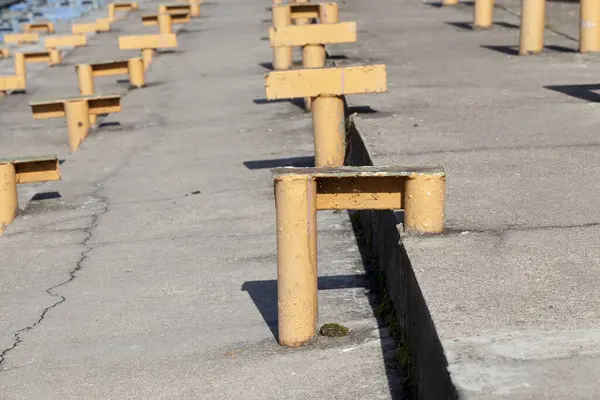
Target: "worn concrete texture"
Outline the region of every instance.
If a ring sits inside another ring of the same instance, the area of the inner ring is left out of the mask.
[[[353,329],[348,337],[337,339],[320,338],[312,344],[297,350],[280,348],[276,342],[276,239],[271,168],[284,165],[311,165],[313,151],[310,116],[289,102],[264,102],[264,63],[271,62],[271,50],[264,39],[269,23],[268,2],[225,0],[202,5],[203,16],[179,30],[179,49],[158,56],[149,69],[146,88],[130,92],[113,77],[96,80],[97,93],[123,93],[123,112],[103,118],[75,154],[69,154],[64,120],[33,121],[27,103],[33,99],[55,98],[77,93],[74,64],[87,60],[115,59],[117,34],[153,32],[137,23],[140,13],[154,10],[158,3],[143,3],[143,10],[115,24],[115,31],[90,38],[90,46],[73,51],[61,67],[42,69],[32,79],[29,94],[8,96],[0,104],[0,156],[59,153],[64,180],[34,187],[37,194],[0,239],[0,391],[2,399],[282,399],[385,399],[402,397],[404,382],[395,359],[395,346],[385,326],[374,317],[375,299],[346,213],[321,212],[319,216],[320,323],[337,322]]]
[[[464,24],[472,19],[472,6],[467,3],[450,9],[413,1],[368,2],[346,1],[343,19],[357,19],[359,40],[356,46],[340,46],[337,52],[348,59],[388,64],[389,93],[369,98],[350,97],[349,103],[359,114],[355,120],[376,165],[443,165],[447,173],[447,233],[436,237],[403,237],[403,243],[417,290],[401,296],[410,299],[418,296],[436,330],[429,343],[418,343],[420,362],[447,363],[452,382],[463,398],[552,399],[591,399],[600,397],[600,267],[600,251],[596,245],[600,237],[599,182],[594,177],[600,172],[597,127],[600,122],[598,102],[598,57],[562,51],[578,45],[569,36],[546,31],[547,52],[535,57],[515,57],[518,40],[518,16],[497,8],[494,14],[498,24],[488,31],[472,31]],[[445,360],[422,351],[440,341]],[[431,398],[452,397],[451,392],[433,394],[433,389],[420,387]],[[572,17],[565,16],[565,32],[572,28]],[[562,5],[573,16],[578,4]],[[417,376],[420,384],[436,377]],[[561,31],[560,21],[552,28]],[[553,12],[554,21],[562,20]]]

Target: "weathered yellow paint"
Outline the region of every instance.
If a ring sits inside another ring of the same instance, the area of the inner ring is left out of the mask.
[[[15,167],[15,179],[17,184],[36,183],[40,182],[60,180],[61,178],[58,158],[55,156],[45,156],[43,157],[29,157],[11,160],[10,163]],[[4,160],[0,160],[0,164],[7,162]]]
[[[82,96],[66,99],[62,99],[46,102],[34,102],[30,103],[34,119],[66,118],[69,142],[71,152],[75,152],[88,134],[93,117],[98,115],[119,112],[121,111],[120,95],[109,95],[107,96]]]
[[[111,23],[110,18],[100,18],[96,20],[96,28],[97,32],[109,32],[111,29]]]
[[[474,27],[477,29],[487,29],[491,27],[493,22],[493,14],[494,4],[495,0],[475,0],[474,11]]]
[[[128,69],[130,84],[134,87],[139,88],[145,86],[145,66],[142,58],[133,58],[128,60]]]
[[[2,58],[6,58],[10,57],[11,54],[10,49],[6,48],[1,48],[0,51],[0,57]]]
[[[318,289],[317,235],[317,210],[327,210],[404,209],[405,215],[404,225],[406,230],[422,233],[442,233],[444,228],[445,171],[440,167],[418,168],[384,167],[343,167],[339,168],[277,168],[274,173],[277,239],[278,289],[278,331],[279,343],[284,346],[297,347],[308,342],[315,334],[318,309],[317,293]]]
[[[161,4],[159,7],[159,14],[160,12],[173,13],[189,13],[190,11],[190,5],[188,4]]]
[[[18,206],[18,199],[14,166],[12,163],[0,162],[0,237],[8,225],[15,219]]]
[[[72,24],[71,28],[73,34],[77,34],[94,33],[98,31],[98,25],[95,21],[90,23],[86,23]]]
[[[21,33],[5,34],[3,39],[5,44],[32,44],[39,43],[39,34],[36,32],[31,32],[29,33]]]
[[[190,14],[186,12],[187,13],[169,13],[171,18],[171,24],[182,24],[189,23],[191,19]],[[151,26],[158,25],[158,19],[159,19],[158,15],[145,15],[141,17],[143,25],[147,26]]]
[[[313,135],[315,154],[315,167],[340,167],[344,164],[346,146],[345,141],[346,132],[345,125],[344,102],[340,96],[330,96],[322,95],[312,99],[308,105],[312,111]]]
[[[128,75],[132,86],[140,87],[144,86],[144,69],[142,59],[138,57],[130,59],[91,63],[89,64],[77,64],[76,67],[78,78],[80,94],[85,95],[93,95],[95,91],[94,77],[105,76]]]
[[[92,67],[90,64],[77,64],[75,68],[77,74],[80,94],[83,95],[90,96],[95,94],[95,85]]]
[[[15,159],[0,159],[0,237],[5,229],[15,218],[18,206],[18,201],[16,184],[34,183],[57,180],[61,179],[59,164],[57,156],[44,156],[42,157],[30,157]]]
[[[50,66],[56,65],[61,63],[62,57],[59,50],[55,49],[49,49],[45,51],[24,52],[22,53],[25,62],[28,63],[47,62]]]
[[[66,116],[66,118],[69,141],[70,151],[73,152],[77,151],[83,141],[87,136],[89,132],[91,123],[90,117],[89,102],[78,100],[70,100],[63,103]]]
[[[292,47],[277,47],[273,49],[273,60],[272,65],[275,70],[285,70],[290,69],[293,63],[292,56]],[[278,28],[287,26],[292,23],[290,11],[290,6],[274,6],[272,8],[272,21],[273,27]]]
[[[320,3],[316,3],[314,4],[291,4],[285,5],[290,8],[290,11],[292,20],[300,19],[304,18],[309,19],[317,19],[319,16]]]
[[[316,184],[310,175],[294,174],[274,178],[275,193],[277,236],[277,282],[278,304],[278,338],[281,345],[291,347],[298,347],[308,341],[315,334],[318,308],[317,291],[317,231]]]
[[[144,69],[148,68],[153,58],[156,51],[155,49],[143,49],[141,50]]]
[[[72,35],[48,36],[44,38],[44,44],[45,48],[73,47],[81,47],[87,45],[87,36],[83,34],[76,34]]]
[[[315,97],[322,94],[331,95],[341,95],[385,92],[387,88],[385,65],[372,65],[368,66],[315,69],[305,69],[285,71],[274,71],[266,74],[265,79],[266,95],[268,99],[279,99],[309,97]]]
[[[545,17],[545,4],[546,0],[523,0],[522,3],[521,18],[519,55],[527,55],[540,53],[543,49]]]
[[[89,63],[92,69],[92,74],[94,77],[103,76],[110,76],[128,74],[128,59],[123,60],[119,60],[102,62]]]
[[[29,23],[24,25],[23,30],[25,33],[40,32],[49,33],[53,33],[55,32],[55,28],[53,23],[51,22],[39,22],[35,23]]]
[[[330,24],[291,25],[278,28],[272,27],[269,30],[269,36],[271,47],[290,46],[301,46],[309,44],[330,44],[356,42],[356,22],[342,22],[344,23]]]
[[[579,51],[583,53],[594,52],[600,52],[600,4],[595,0],[580,0],[580,6]]]
[[[167,35],[151,35],[129,36],[120,36],[118,39],[120,50],[131,50],[152,49],[173,48],[177,48],[177,39],[175,34],[169,34]]]
[[[26,77],[18,75],[14,75],[10,76],[0,76],[0,92],[15,91],[22,91],[26,89]]]
[[[113,113],[122,111],[120,102],[121,98],[119,95],[98,95],[96,96],[81,96],[64,99],[60,99],[52,101],[33,102],[29,103],[35,120],[43,119],[62,118],[66,116],[64,104],[68,102],[79,101],[83,101],[89,103],[89,114],[94,115]]]
[[[124,2],[120,3],[110,3],[113,4],[116,11],[126,11],[135,10],[139,9],[139,3],[135,2]]]

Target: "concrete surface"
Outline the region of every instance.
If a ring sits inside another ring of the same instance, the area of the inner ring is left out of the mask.
[[[276,263],[275,217],[270,167],[310,162],[313,151],[310,116],[288,102],[264,103],[263,63],[271,62],[271,50],[265,40],[269,22],[268,3],[225,0],[202,6],[203,16],[179,31],[180,49],[160,56],[151,64],[145,89],[130,91],[111,77],[95,81],[98,93],[123,92],[123,112],[104,118],[75,154],[68,154],[65,121],[58,120],[33,121],[27,104],[31,100],[76,94],[75,62],[116,57],[116,35],[151,30],[122,21],[115,25],[116,32],[96,35],[87,48],[77,49],[66,58],[67,66],[43,69],[31,78],[29,94],[8,96],[0,104],[0,156],[58,153],[62,160],[63,180],[34,187],[38,193],[0,239],[0,391],[3,399],[319,399],[379,399],[402,398],[404,381],[394,360],[395,346],[383,325],[373,317],[374,297],[346,213],[321,212],[319,216],[320,323],[337,322],[353,329],[348,337],[340,339],[321,338],[297,351],[281,348],[276,342]],[[158,3],[143,3],[143,9],[152,10]]]
[[[468,4],[448,9],[412,1],[366,2],[356,0],[345,2],[343,20],[357,19],[359,43],[336,50],[350,61],[359,60],[388,64],[389,93],[367,99],[350,97],[350,106],[368,105],[371,109],[355,119],[375,165],[443,165],[447,173],[447,234],[435,237],[403,237],[403,243],[410,271],[417,283],[415,292],[404,294],[405,298],[420,297],[424,312],[429,314],[435,330],[428,343],[415,344],[415,352],[441,344],[446,360],[427,359],[431,354],[419,353],[419,362],[438,362],[448,373],[462,398],[551,399],[592,399],[600,397],[600,251],[596,244],[600,238],[599,183],[595,176],[600,173],[597,127],[600,122],[598,99],[598,57],[561,51],[565,48],[576,48],[576,43],[564,35],[546,32],[546,43],[555,47],[536,57],[513,56],[518,41],[517,16],[497,8],[494,17],[502,23],[487,31],[470,31],[463,26],[472,19],[472,7]],[[453,397],[450,391],[421,398]],[[572,4],[569,13],[575,15],[577,4]],[[418,376],[423,382],[437,378]],[[422,391],[432,394],[431,386]],[[560,31],[560,23],[552,28]]]

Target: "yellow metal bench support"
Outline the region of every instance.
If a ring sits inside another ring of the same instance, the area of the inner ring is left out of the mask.
[[[117,11],[124,11],[128,12],[132,10],[136,10],[139,9],[139,4],[136,2],[131,2],[127,3],[110,3],[108,6],[108,18],[111,23],[117,20]]]
[[[177,46],[177,39],[175,34],[161,34],[157,35],[125,36],[118,37],[119,45],[120,50],[141,50],[142,54],[142,59],[144,64],[144,68],[147,69],[152,59],[154,54],[157,49],[176,48]]]
[[[338,68],[308,69],[270,72],[265,76],[266,98],[271,99],[312,98],[313,131],[315,150],[315,166],[320,167],[338,167],[343,165],[345,153],[345,119],[342,95],[351,94],[374,93],[386,92],[387,88],[387,81],[385,64],[368,66]]]
[[[190,2],[186,4],[162,4],[158,6],[158,13],[179,14],[184,13],[188,13],[192,17],[196,17],[200,16],[200,3]]]
[[[15,53],[13,57],[14,61],[15,69],[15,75],[4,76],[0,76],[0,95],[4,95],[7,91],[22,91],[26,90],[26,76],[25,57],[23,53]]]
[[[71,35],[56,35],[48,36],[44,38],[44,44],[45,48],[51,48],[74,47],[81,47],[87,45],[87,36],[84,34],[75,34]]]
[[[53,33],[55,32],[55,28],[53,23],[51,22],[40,22],[36,23],[29,23],[24,25],[23,30],[24,33],[42,32],[47,33]]]
[[[95,21],[96,22],[86,23],[72,24],[71,30],[73,34],[82,34],[98,32],[109,32],[111,28],[111,22],[109,18],[102,18]]]
[[[68,131],[70,151],[75,152],[79,147],[89,132],[90,126],[90,116],[119,112],[121,111],[120,95],[110,95],[108,96],[84,96],[67,99],[62,99],[46,102],[36,102],[30,103],[34,119],[66,118]]]
[[[8,225],[15,219],[18,209],[17,184],[42,182],[60,179],[60,172],[58,160],[56,156],[47,156],[43,157],[28,158],[0,160],[0,237]]]
[[[25,44],[34,44],[39,43],[39,34],[36,32],[32,32],[28,33],[21,33],[5,34],[3,38],[5,44],[14,44],[18,45]]]
[[[298,347],[308,342],[315,335],[318,310],[317,221],[317,210],[404,210],[404,228],[408,231],[431,234],[442,233],[444,228],[445,174],[441,167],[412,168],[394,167],[346,167],[342,168],[278,168],[274,170],[277,235],[278,338],[281,346]]]
[[[491,27],[493,22],[493,18],[494,0],[475,0],[474,9],[474,29],[487,29]]]
[[[139,88],[144,86],[144,66],[141,58],[131,58],[133,59],[104,62],[102,63],[76,64],[76,70],[78,78],[80,94],[85,95],[91,95],[95,94],[95,90],[94,77],[101,76],[128,75],[130,83],[133,87]]]
[[[59,50],[54,48],[50,48],[45,51],[23,52],[23,62],[28,63],[47,62],[51,66],[59,65],[62,61],[62,56]],[[25,68],[25,66],[22,67]]]
[[[523,0],[522,3],[519,54],[522,55],[528,55],[540,53],[543,49],[545,13],[545,0]]]

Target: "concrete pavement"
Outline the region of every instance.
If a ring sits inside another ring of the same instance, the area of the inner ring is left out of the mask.
[[[404,381],[395,360],[395,346],[385,326],[373,316],[377,305],[346,213],[321,212],[319,217],[320,323],[337,322],[353,329],[347,338],[322,338],[299,350],[282,349],[275,341],[276,311],[275,215],[270,167],[310,163],[313,152],[310,116],[288,102],[264,103],[263,63],[271,62],[271,50],[262,38],[267,34],[269,14],[264,4],[227,0],[202,6],[203,16],[179,32],[180,47],[176,52],[159,56],[150,66],[147,88],[128,92],[123,100],[123,112],[106,117],[101,127],[91,133],[76,154],[67,154],[66,131],[63,121],[33,121],[26,103],[31,99],[77,92],[73,63],[112,57],[116,51],[116,32],[95,36],[89,48],[79,49],[67,57],[68,68],[43,70],[36,75],[36,90],[30,95],[10,97],[0,104],[2,124],[11,128],[1,131],[2,153],[36,154],[58,152],[63,159],[63,181],[46,184],[36,190],[46,193],[30,203],[0,240],[0,346],[2,353],[0,388],[3,398],[118,399],[200,398],[213,399],[348,398],[385,399],[402,397]],[[96,83],[98,92],[126,92],[111,77]],[[118,34],[137,30],[124,21],[117,24]],[[143,3],[143,8],[154,8],[157,3]]]
[[[359,42],[340,51],[351,59],[367,59],[388,64],[390,92],[367,100],[373,110],[355,119],[375,165],[397,164],[416,165],[443,164],[447,173],[447,233],[437,237],[404,237],[394,254],[404,257],[399,264],[389,257],[384,268],[397,285],[411,289],[409,294],[398,293],[396,309],[403,314],[404,327],[413,360],[413,374],[423,398],[455,397],[453,385],[463,398],[586,399],[598,398],[600,373],[599,296],[600,271],[598,193],[600,189],[597,128],[600,118],[597,97],[599,57],[563,51],[578,46],[567,36],[546,31],[547,52],[539,56],[518,57],[513,54],[518,43],[518,17],[497,8],[494,13],[499,24],[489,31],[468,31],[463,24],[472,20],[472,7],[467,4],[452,8],[440,8],[424,3],[406,1],[366,3],[348,2],[345,18],[359,21]],[[374,241],[385,241],[379,233],[384,217],[364,214],[363,218]],[[550,5],[555,30],[577,28],[572,25],[575,3],[566,17],[560,19]],[[361,99],[350,98],[350,106],[361,105]]]

